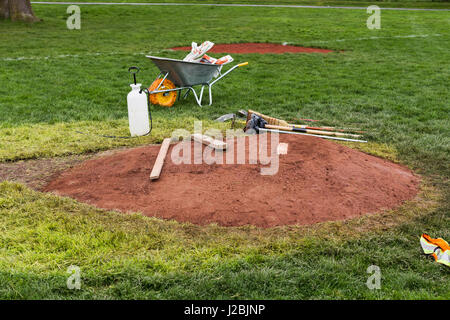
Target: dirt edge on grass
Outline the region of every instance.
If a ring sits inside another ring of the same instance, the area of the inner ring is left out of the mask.
[[[270,151],[272,138],[270,134],[238,138],[228,141],[229,149],[225,152],[212,152],[213,157],[223,158],[219,163],[209,164],[204,161],[195,164],[193,159],[206,154],[209,148],[192,142],[178,144],[169,150],[161,178],[156,181],[150,181],[149,176],[160,147],[141,147],[86,161],[62,173],[48,184],[43,190],[70,197],[109,210],[118,210],[124,212],[141,212],[147,215],[182,222],[190,222],[201,225],[216,223],[223,226],[253,225],[265,228],[284,225],[302,225],[334,220],[343,220],[396,207],[416,196],[419,179],[406,167],[326,140],[303,136],[281,135],[278,140],[288,146],[289,152],[278,157],[276,172],[269,174],[260,174],[266,168],[257,155],[250,152],[250,146],[266,139]],[[176,149],[189,152],[190,164],[180,164],[170,161]],[[246,163],[231,164],[224,158],[236,157],[239,145],[246,147],[243,155]],[[259,154],[265,153],[260,149]]]
[[[428,215],[438,208],[443,199],[442,191],[437,189],[430,178],[415,173],[421,180],[418,193],[415,198],[394,209],[381,211],[376,213],[342,221],[332,221],[300,226],[279,226],[271,228],[259,228],[254,226],[224,227],[214,224],[202,226],[189,223],[183,223],[145,216],[139,213],[127,215],[117,211],[105,210],[67,198],[67,201],[72,202],[87,208],[93,214],[100,212],[103,217],[118,217],[128,224],[132,223],[137,228],[153,226],[158,229],[185,233],[196,237],[207,238],[214,242],[222,242],[228,237],[238,238],[252,246],[256,245],[260,246],[269,245],[273,248],[273,241],[277,242],[278,251],[301,248],[309,237],[319,237],[332,241],[344,241],[361,238],[369,232],[376,234],[387,231],[402,224]],[[49,181],[63,171],[89,158],[94,158],[128,149],[128,147],[121,148],[80,156],[69,156],[32,160],[25,160],[14,162],[0,163],[0,181],[4,180],[25,185],[36,193],[38,197],[61,197],[40,192],[43,185],[41,177],[46,176]],[[398,162],[395,149],[391,148],[385,150],[385,147],[380,145],[383,154],[382,158],[389,158]],[[53,160],[65,165],[61,167],[49,166]],[[372,153],[368,148],[363,152],[381,157],[379,152]],[[379,145],[373,142],[373,149],[378,149]],[[81,157],[74,161],[73,157]],[[287,240],[293,238],[293,243]],[[39,172],[44,167],[44,171]]]

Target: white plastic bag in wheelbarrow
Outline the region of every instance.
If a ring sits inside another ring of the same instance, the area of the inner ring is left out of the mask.
[[[214,45],[215,44],[209,41],[204,41],[199,47],[196,42],[192,42],[192,47],[191,52],[182,60],[185,61],[192,62],[201,59],[206,52],[211,49]]]
[[[196,42],[192,42],[192,47],[191,51],[182,61],[195,62],[208,63],[215,64],[224,65],[233,61],[233,58],[229,55],[216,59],[207,55],[206,56],[206,52],[210,50],[214,45],[214,43],[209,41],[204,41],[199,47]]]
[[[211,57],[205,54],[199,61],[199,62],[203,63],[207,63],[220,65],[224,65],[234,61],[234,59],[229,55],[227,55],[218,59]]]
[[[229,55],[227,55],[219,59],[214,58],[209,56],[205,54],[198,62],[203,63],[209,64],[213,64],[220,65],[220,67],[214,75],[215,79],[220,73],[223,65],[224,65],[233,61],[233,58]]]
[[[214,43],[209,41],[204,41],[199,47],[196,42],[192,42],[192,47],[191,52],[182,60],[189,62],[196,62],[214,64],[221,65],[214,75],[215,79],[219,76],[223,65],[224,65],[233,61],[233,58],[229,55],[227,55],[218,59],[206,55],[206,52],[210,50],[214,45]]]

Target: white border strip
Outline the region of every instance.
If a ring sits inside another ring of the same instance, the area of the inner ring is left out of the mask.
[[[109,2],[31,2],[32,4],[69,5],[117,5],[140,6],[206,6],[229,7],[258,7],[281,8],[300,8],[323,9],[341,9],[366,10],[368,7],[337,6],[318,6],[296,5],[286,5],[242,4],[227,4],[213,3],[209,4],[197,3],[127,3],[119,2],[115,3]],[[450,11],[450,9],[442,9],[420,8],[379,8],[382,10],[414,11]]]

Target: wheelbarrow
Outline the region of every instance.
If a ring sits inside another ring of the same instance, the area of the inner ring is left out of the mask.
[[[192,90],[192,92],[198,105],[202,107],[202,98],[205,87],[207,87],[209,92],[209,105],[212,105],[212,86],[231,72],[237,68],[249,64],[246,62],[235,65],[222,74],[221,71],[223,65],[210,64],[206,63],[192,62],[174,59],[151,56],[145,56],[151,59],[154,64],[159,68],[160,72],[156,79],[148,89],[150,103],[170,107],[174,104],[177,98],[180,99],[183,90],[187,90],[182,98],[185,99]],[[193,86],[202,86],[198,95]],[[181,93],[178,95],[178,90]]]

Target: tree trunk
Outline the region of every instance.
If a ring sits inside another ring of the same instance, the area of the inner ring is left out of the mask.
[[[9,18],[13,21],[21,21],[32,22],[41,21],[34,14],[31,5],[30,0],[0,0],[0,18],[3,19],[9,19]]]
[[[10,16],[9,11],[9,5],[8,0],[0,0],[0,19],[9,19]]]

